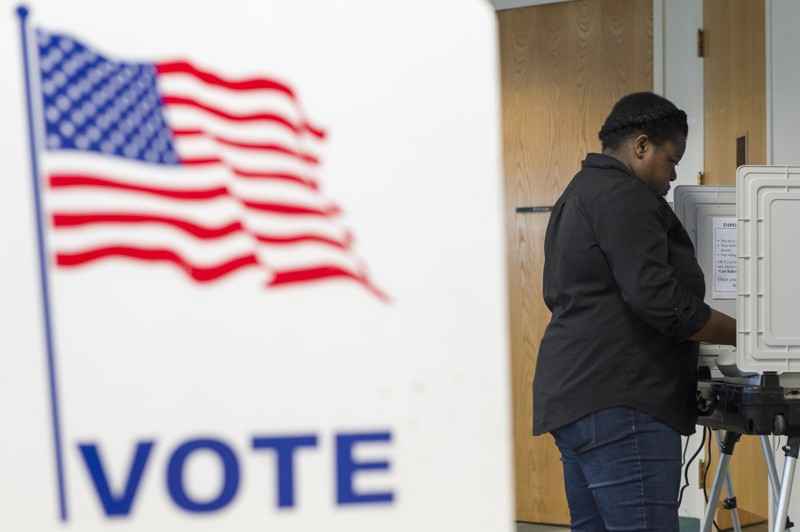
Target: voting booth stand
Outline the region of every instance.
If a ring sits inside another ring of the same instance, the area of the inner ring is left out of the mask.
[[[727,468],[742,434],[759,435],[773,492],[774,532],[780,532],[793,526],[787,516],[800,444],[800,333],[792,300],[794,294],[800,293],[800,278],[797,274],[796,226],[800,218],[800,167],[743,166],[738,169],[736,187],[677,187],[675,198],[675,210],[695,243],[698,259],[708,281],[707,303],[719,311],[737,317],[737,349],[701,344],[698,392],[699,424],[724,432],[724,436],[718,436],[721,460],[714,480],[701,530],[710,532],[724,482],[728,493],[724,507],[733,511],[734,529],[740,530],[732,484]],[[780,479],[768,435],[788,436],[783,473]]]

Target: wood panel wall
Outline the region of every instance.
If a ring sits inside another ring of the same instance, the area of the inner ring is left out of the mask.
[[[764,0],[704,0],[704,23],[705,45],[704,70],[704,150],[704,184],[734,185],[736,169],[736,137],[747,135],[747,164],[766,164],[766,90],[765,9]]]
[[[764,0],[704,0],[703,6],[705,51],[704,58],[704,185],[735,185],[736,163],[736,137],[747,136],[747,164],[766,164],[766,80],[765,9]],[[743,525],[766,521],[768,515],[767,474],[758,439],[753,436],[744,436],[735,451],[731,466],[731,474]],[[732,528],[729,511],[719,510],[716,521],[722,529]],[[710,484],[716,468],[713,464],[720,463],[715,441],[713,463],[708,475]]]
[[[516,214],[516,206],[551,206],[577,170],[586,153],[600,149],[597,133],[614,102],[627,93],[652,89],[652,2],[639,0],[588,0],[530,7],[499,12],[506,212],[515,450],[516,514],[518,520],[543,523],[570,524],[559,455],[550,436],[532,438],[532,380],[539,344],[549,317],[542,299],[543,240],[548,218],[548,214]]]

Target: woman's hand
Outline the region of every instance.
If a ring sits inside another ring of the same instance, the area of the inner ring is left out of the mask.
[[[717,344],[730,345],[735,346],[737,338],[736,329],[736,320],[733,318],[712,308],[710,317],[706,324],[689,339],[693,341],[699,341]]]

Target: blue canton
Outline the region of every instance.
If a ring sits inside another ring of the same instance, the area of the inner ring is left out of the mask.
[[[37,30],[37,35],[45,127],[45,143],[48,150],[76,150],[94,152],[159,164],[179,164],[179,158],[174,146],[172,135],[163,116],[154,65],[143,63],[128,63],[111,61],[89,49],[78,41],[63,35]]]

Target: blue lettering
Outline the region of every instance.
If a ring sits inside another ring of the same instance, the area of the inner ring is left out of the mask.
[[[229,504],[237,493],[239,484],[239,465],[233,450],[227,445],[219,440],[209,439],[196,439],[185,442],[174,451],[169,460],[167,471],[167,485],[169,494],[176,505],[184,510],[194,513],[201,513],[217,511]],[[218,457],[223,467],[223,481],[221,490],[217,496],[207,501],[199,501],[191,499],[185,489],[183,472],[186,460],[192,453],[202,450],[210,451]]]
[[[135,454],[130,467],[122,494],[113,494],[96,444],[79,444],[80,453],[88,470],[98,496],[105,512],[108,517],[121,517],[129,514],[154,442],[150,441],[142,441],[137,444]]]
[[[358,443],[371,442],[391,442],[391,435],[388,431],[379,433],[368,433],[338,434],[336,438],[337,468],[337,501],[339,505],[354,504],[392,503],[394,499],[394,493],[388,492],[356,493],[354,485],[354,477],[356,472],[366,470],[388,470],[390,466],[387,461],[356,462],[353,456],[353,449]]]
[[[238,493],[241,477],[240,464],[234,448],[220,439],[206,437],[181,441],[166,460],[165,478],[168,495],[176,506],[185,512],[207,514],[224,509],[233,501]],[[351,432],[335,434],[335,475],[336,492],[335,501],[338,506],[393,503],[397,495],[393,487],[378,489],[357,489],[356,475],[385,472],[391,469],[390,459],[357,459],[359,445],[382,444],[392,443],[393,436],[390,430],[380,432]],[[78,448],[104,514],[110,518],[129,517],[131,513],[156,441],[141,440],[136,442],[134,452],[124,478],[112,482],[103,462],[99,442],[78,443]],[[275,457],[277,492],[277,508],[284,509],[297,507],[297,455],[303,448],[316,449],[319,445],[319,435],[312,433],[273,435],[255,435],[250,439],[252,451],[272,450]],[[199,495],[194,491],[186,474],[187,463],[195,452],[208,453],[221,465],[220,487],[212,489],[212,495]]]
[[[302,436],[268,437],[254,437],[252,443],[253,449],[273,449],[277,452],[278,466],[278,508],[292,508],[295,503],[294,491],[294,451],[301,447],[317,447],[317,435],[304,435]]]

